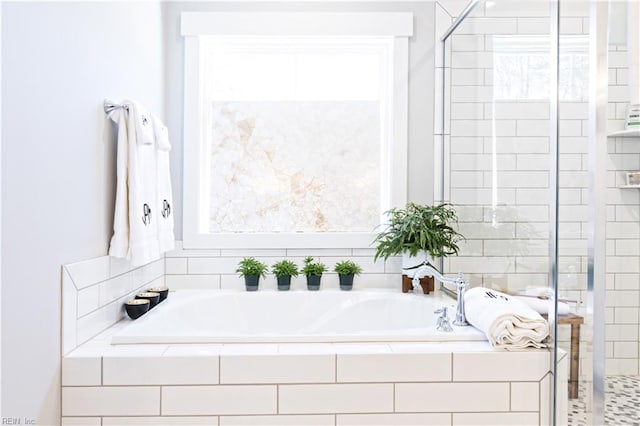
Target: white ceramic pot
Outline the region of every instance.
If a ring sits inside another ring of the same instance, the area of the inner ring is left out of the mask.
[[[420,251],[416,256],[410,256],[409,253],[403,253],[402,258],[402,262],[403,274],[413,276],[417,266],[422,265],[426,261],[430,262],[430,258],[428,252],[424,251]]]

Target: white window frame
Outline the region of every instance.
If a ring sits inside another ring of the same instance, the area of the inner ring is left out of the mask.
[[[201,114],[203,103],[201,85],[200,36],[393,36],[393,69],[392,138],[388,154],[391,172],[391,206],[400,206],[406,204],[407,194],[408,108],[408,40],[413,34],[413,14],[404,12],[341,13],[215,12],[182,12],[181,17],[181,33],[185,40],[184,91],[184,152],[183,175],[183,248],[369,248],[376,232],[276,233],[203,233],[199,231],[198,221],[205,206],[199,201],[204,199],[200,182],[200,172],[205,165],[200,152],[203,135]]]

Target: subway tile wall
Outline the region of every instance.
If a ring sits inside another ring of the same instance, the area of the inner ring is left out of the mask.
[[[640,170],[640,138],[608,138],[607,143],[608,159],[606,249],[606,266],[607,270],[606,283],[607,292],[606,301],[606,370],[608,374],[640,374],[639,346],[640,342],[640,224],[639,220],[640,189],[621,189],[620,186],[626,184],[626,172]],[[627,82],[627,52],[625,46],[610,46],[609,57],[609,94],[608,127],[610,132],[624,129],[624,122],[629,101],[629,88]]]
[[[123,306],[125,301],[133,298],[136,293],[148,287],[164,285],[164,257],[143,266],[132,268],[127,260],[103,256],[97,258],[62,266],[62,354],[66,355],[74,349],[122,319],[126,315]]]
[[[401,288],[401,258],[393,257],[385,261],[380,259],[376,262],[373,260],[375,249],[260,249],[240,250],[236,249],[208,250],[184,250],[179,240],[174,251],[166,253],[165,261],[166,283],[171,289],[196,288],[236,290],[244,290],[244,280],[235,272],[239,262],[244,257],[252,256],[270,266],[282,259],[290,260],[302,267],[305,256],[312,256],[327,266],[327,272],[322,275],[321,288],[328,289],[339,289],[338,275],[332,271],[338,261],[349,259],[354,261],[362,267],[362,274],[355,277],[354,288]],[[260,289],[277,289],[275,277],[269,273],[265,278],[260,278]],[[306,289],[305,277],[301,275],[292,279],[291,289]]]
[[[549,33],[549,4],[545,2],[519,1],[516,11],[510,2],[495,2],[494,7],[479,6],[451,37],[445,62],[447,84],[445,129],[436,129],[436,138],[444,133],[446,160],[445,198],[459,207],[460,230],[467,238],[460,255],[446,260],[444,269],[451,274],[461,270],[469,275],[472,283],[514,292],[529,287],[546,287],[548,282],[549,184],[550,154],[549,150],[550,106],[548,100],[494,100],[494,59],[496,37],[545,35]],[[606,328],[607,374],[640,374],[640,226],[639,221],[640,190],[618,188],[625,183],[625,172],[640,170],[640,140],[636,138],[611,138],[607,141],[609,156],[607,203],[607,297]],[[559,212],[559,278],[560,296],[578,301],[580,307],[586,300],[588,209],[588,106],[586,98],[563,100],[560,105]],[[622,130],[629,100],[627,78],[627,53],[624,46],[609,46],[609,131]],[[561,40],[574,41],[588,34],[588,2],[561,3]],[[591,377],[589,351],[583,351],[582,373],[584,377]],[[561,345],[568,349],[569,327],[559,327]],[[583,327],[582,340],[584,348],[591,339],[589,327]],[[441,115],[440,99],[436,99],[436,116]]]
[[[460,230],[467,238],[460,256],[447,259],[444,267],[450,272],[462,271],[470,274],[472,283],[512,291],[547,286],[550,184],[549,165],[550,103],[544,99],[494,99],[494,65],[496,54],[502,53],[495,46],[497,37],[502,41],[520,37],[539,37],[549,32],[549,3],[532,1],[519,3],[516,10],[506,2],[497,2],[491,7],[483,6],[454,33],[449,44],[450,58],[446,70],[450,81],[448,101],[451,110],[444,131],[448,138],[448,177],[446,199],[458,206],[460,218]],[[587,139],[585,134],[587,115],[586,101],[562,102],[560,109],[560,135],[570,140],[567,150],[561,141],[560,165],[561,207],[559,215],[561,232],[560,271],[563,280],[573,285],[564,295],[582,300],[579,284],[585,282],[587,209],[585,200]],[[583,35],[587,27],[588,9],[576,8],[563,16],[562,34]],[[543,37],[539,42],[550,41]]]
[[[105,353],[78,350],[63,359],[62,380],[62,425],[275,425],[408,425],[523,424],[548,425],[549,359],[548,351],[496,352],[485,342],[470,342],[462,353],[453,345],[436,343],[384,344],[316,344],[164,346],[155,354],[133,353],[130,348],[121,348]],[[477,365],[500,371],[500,376],[487,378],[484,369]],[[530,369],[521,369],[523,364],[536,366]],[[559,365],[567,362],[565,355]],[[567,406],[559,408],[564,414]]]

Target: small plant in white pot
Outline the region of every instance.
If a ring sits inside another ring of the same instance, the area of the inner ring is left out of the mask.
[[[247,257],[240,261],[236,272],[244,277],[246,289],[248,291],[255,291],[258,289],[260,277],[264,277],[267,270],[267,265],[252,257]]]
[[[285,291],[290,289],[291,278],[299,275],[299,273],[297,265],[291,261],[287,260],[282,260],[272,265],[272,273],[276,276],[277,280],[277,284],[278,290],[283,290]]]
[[[403,208],[393,208],[385,212],[389,220],[384,230],[377,235],[374,241],[377,247],[374,259],[382,258],[386,261],[390,256],[403,255],[403,292],[408,291],[411,287],[411,270],[425,264],[435,267],[431,259],[457,255],[459,250],[457,243],[465,238],[452,227],[457,221],[457,213],[450,204],[442,204],[433,206],[409,203]],[[425,294],[433,290],[433,279],[420,279]]]
[[[359,275],[362,271],[361,267],[353,261],[349,260],[345,260],[337,263],[334,268],[334,272],[338,273],[339,277],[340,287],[341,290],[350,291],[353,286],[354,275]]]
[[[304,260],[304,265],[300,272],[306,276],[307,284],[307,289],[313,291],[319,290],[322,274],[326,271],[326,266],[320,262],[314,262],[313,257],[306,257]]]

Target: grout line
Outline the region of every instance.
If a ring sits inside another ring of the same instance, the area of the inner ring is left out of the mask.
[[[509,407],[508,411],[513,411],[512,406],[512,390],[513,392],[512,386],[513,388],[513,382],[509,382],[509,396],[508,398],[509,402],[508,407]]]
[[[163,387],[161,384],[160,388],[160,392],[159,409],[159,416],[162,416],[163,412],[162,408],[163,394]]]
[[[393,399],[392,412],[396,413],[396,383],[393,383],[393,387],[392,389],[393,393],[392,397]]]
[[[450,382],[454,382],[454,355],[456,355],[452,352],[448,355],[450,355],[451,375],[451,379]]]

